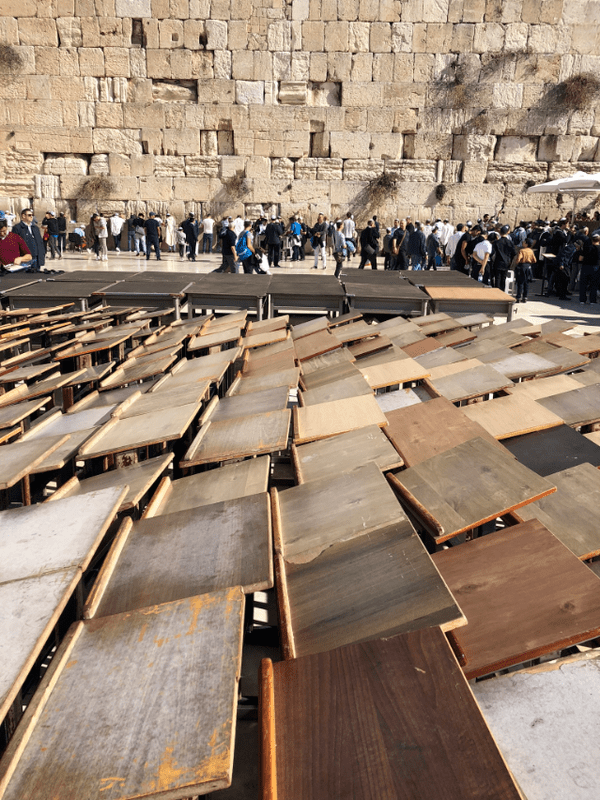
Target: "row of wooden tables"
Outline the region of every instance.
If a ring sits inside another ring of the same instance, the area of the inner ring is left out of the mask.
[[[217,792],[231,781],[242,654],[251,651],[256,622],[250,598],[275,586],[283,661],[265,660],[260,679],[262,797],[499,797],[519,797],[524,776],[513,761],[506,768],[467,682],[593,640],[600,634],[600,580],[588,564],[600,551],[593,512],[600,481],[597,465],[594,342],[565,347],[565,331],[512,322],[493,326],[485,315],[432,315],[368,325],[358,312],[290,327],[287,316],[248,322],[245,311],[219,318],[199,317],[166,325],[132,311],[115,326],[66,333],[39,361],[88,370],[85,359],[123,343],[108,373],[82,390],[68,410],[29,405],[47,371],[21,373],[30,382],[1,408],[29,404],[15,443],[1,444],[0,455],[26,443],[54,439],[44,475],[59,479],[49,501],[4,511],[0,547],[8,547],[0,569],[0,591],[7,591],[5,642],[18,657],[6,672],[5,707],[17,722],[25,673],[36,663],[67,604],[77,603],[51,661],[0,761],[0,798],[80,798],[188,797]],[[61,448],[77,474],[58,474]],[[533,343],[554,357],[530,358]],[[32,358],[21,358],[8,369],[26,370]]]

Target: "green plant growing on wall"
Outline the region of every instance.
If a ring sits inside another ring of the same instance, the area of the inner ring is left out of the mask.
[[[236,200],[248,194],[251,188],[249,181],[240,173],[236,173],[235,175],[223,181],[223,185],[227,194],[231,199]]]
[[[591,107],[600,94],[600,79],[591,73],[579,73],[554,86],[548,91],[543,100],[544,107],[549,110],[581,111]]]

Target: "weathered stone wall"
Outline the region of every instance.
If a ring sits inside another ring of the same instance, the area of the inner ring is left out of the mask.
[[[600,171],[600,102],[593,96],[583,109],[571,110],[553,101],[557,84],[583,72],[600,75],[600,2],[593,0],[261,0],[0,0],[0,42],[21,59],[17,67],[0,59],[0,204],[16,208],[33,200],[36,209],[68,209],[81,217],[93,210],[169,209],[176,217],[207,203],[214,214],[235,213],[278,204],[283,212],[338,214],[347,210],[463,219],[504,209],[505,220],[560,214],[555,199],[525,194],[526,184],[569,174],[574,170]],[[100,189],[85,185],[90,176],[105,176]]]

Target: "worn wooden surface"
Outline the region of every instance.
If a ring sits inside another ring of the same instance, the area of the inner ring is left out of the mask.
[[[600,447],[580,433],[567,425],[563,425],[512,438],[503,442],[504,446],[523,464],[541,476],[547,476],[565,469],[587,462],[595,467],[600,467]]]
[[[17,403],[0,408],[0,428],[10,427],[21,422],[29,417],[50,401],[50,397],[41,397],[33,400]]]
[[[402,457],[407,466],[413,466],[462,443],[479,437],[498,447],[502,447],[481,425],[472,421],[463,413],[463,409],[457,409],[447,398],[442,397],[432,399],[425,404],[421,403],[386,412],[388,426],[384,428],[385,434]]]
[[[463,283],[459,286],[453,286],[449,285],[443,286],[426,285],[426,292],[433,299],[437,301],[461,301],[465,300],[470,302],[480,300],[487,302],[490,301],[496,301],[501,304],[510,302],[514,303],[514,298],[499,289],[491,288],[484,286],[480,286],[471,280],[467,283]],[[417,281],[421,280],[422,276],[420,275],[416,277]]]
[[[491,535],[433,554],[433,559],[468,620],[468,625],[454,633],[466,657],[465,675],[469,680],[597,636],[600,631],[600,579],[536,519]]]
[[[451,375],[478,367],[484,363],[477,359],[466,359],[464,356],[457,359],[448,360],[443,363],[433,366],[426,365],[430,372],[430,381],[436,380]],[[420,357],[419,362],[420,364],[422,360]]]
[[[32,439],[27,441],[19,441],[2,446],[0,454],[0,489],[7,489],[13,486],[20,480],[27,475],[62,444],[66,441],[68,435],[57,435]]]
[[[0,394],[0,407],[8,405],[12,403],[31,400],[44,395],[50,395],[76,378],[79,378],[84,370],[77,370],[70,373],[53,375],[29,386],[20,385],[9,391],[4,394]]]
[[[148,413],[162,410],[167,412],[172,408],[184,405],[195,404],[200,407],[203,401],[207,400],[210,394],[211,380],[203,380],[195,383],[180,385],[168,391],[145,393],[136,398],[122,411],[118,411],[119,418],[124,420]]]
[[[168,354],[151,360],[133,358],[126,361],[113,373],[106,378],[102,380],[101,385],[103,389],[117,388],[126,384],[133,383],[151,376],[160,374],[166,371],[171,364],[176,360],[176,356]]]
[[[269,495],[263,493],[139,520],[134,523],[124,542],[116,541],[120,553],[113,559],[108,558],[97,579],[98,591],[93,591],[84,611],[85,617],[103,617],[240,585],[246,593],[272,588],[273,582],[271,528]]]
[[[554,484],[523,466],[509,453],[483,439],[473,439],[398,473],[390,473],[393,485],[436,540],[441,542],[555,491]]]
[[[125,419],[114,418],[99,430],[97,436],[92,437],[80,450],[79,456],[84,459],[131,450],[157,443],[179,439],[191,424],[198,411],[198,403],[192,403],[171,408],[167,415],[163,409]]]
[[[538,403],[561,418],[566,424],[576,427],[600,421],[600,384],[595,384],[548,397],[539,399]]]
[[[229,396],[242,395],[258,392],[273,388],[284,386],[288,388],[297,388],[300,373],[300,369],[296,367],[280,371],[276,371],[269,374],[247,376],[242,375],[240,380],[228,392]]]
[[[173,459],[173,453],[168,453],[120,469],[107,471],[95,476],[80,481],[73,479],[58,490],[57,497],[50,495],[49,502],[62,497],[79,496],[109,488],[121,488],[126,490],[122,498],[118,511],[121,512],[135,507],[152,486],[164,472]]]
[[[0,617],[0,720],[3,720],[64,608],[75,590],[82,573],[77,566],[34,577],[0,583],[0,602],[2,610]]]
[[[66,652],[51,686],[39,704],[37,714],[18,729],[23,751],[14,753],[14,771],[2,796],[4,800],[59,797],[63,800],[103,800],[188,797],[228,786],[231,777],[236,699],[241,660],[243,595],[237,587],[108,618],[76,623],[71,650]]]
[[[20,381],[25,381],[30,380],[59,367],[58,362],[50,362],[43,364],[34,364],[30,366],[26,366],[17,368],[0,375],[0,384],[12,383]]]
[[[373,460],[382,471],[402,466],[402,459],[378,426],[370,426],[361,429],[296,447],[294,460],[298,483],[305,483],[309,481],[336,477],[339,473],[352,470]]]
[[[329,800],[333,798],[420,800],[427,797],[448,800],[517,800],[521,797],[497,748],[443,634],[434,628],[382,640],[348,646],[331,652],[273,665],[273,689],[271,702],[263,703],[260,720],[264,732],[269,715],[273,719],[274,739],[271,765],[275,795],[264,786],[262,798]]]
[[[326,316],[320,316],[303,323],[296,324],[292,327],[291,334],[293,339],[296,340],[312,334],[318,331],[328,329],[328,320]]]
[[[303,392],[301,396],[302,405],[309,406],[336,400],[363,395],[372,395],[373,391],[363,376],[357,371],[342,379],[325,383],[321,385]]]
[[[315,371],[334,366],[345,361],[349,362],[354,360],[354,356],[347,347],[326,353],[320,356],[316,356],[303,362],[302,363],[302,371],[303,377]]]
[[[584,560],[600,555],[600,524],[598,520],[598,506],[600,499],[600,470],[587,462],[550,474],[547,478],[557,486],[556,492],[516,511],[515,514],[523,521],[537,519],[580,559]]]
[[[478,423],[494,437],[501,440],[535,431],[556,427],[562,424],[562,418],[545,408],[536,401],[524,395],[515,394],[502,397],[494,398],[486,402],[469,405],[462,408],[462,412],[473,421]]]
[[[248,416],[237,417],[203,425],[180,463],[181,467],[186,467],[275,452],[287,449],[291,412],[285,409]]]
[[[294,346],[297,359],[301,362],[303,361],[336,349],[342,346],[339,341],[334,335],[328,331],[323,330],[294,341]]]
[[[342,399],[307,407],[294,409],[294,442],[298,444],[324,438],[375,424],[382,427],[388,423],[372,394]]]
[[[537,377],[546,374],[551,374],[557,371],[556,365],[541,356],[535,354],[529,353],[516,354],[511,351],[511,354],[505,357],[496,358],[486,361],[490,364],[498,371],[505,375],[512,380]]]
[[[103,536],[118,510],[124,490],[121,486],[88,494],[85,498],[75,497],[67,498],[51,503],[43,503],[12,510],[0,512],[0,529],[3,533],[0,539],[0,584],[74,567],[86,568]]]
[[[336,364],[313,371],[308,374],[303,374],[301,380],[302,388],[308,390],[313,390],[327,384],[332,384],[348,377],[361,376],[355,363],[346,360]]]
[[[404,346],[402,348],[406,354],[413,358],[415,358],[420,355],[437,350],[440,346],[434,338],[425,338],[427,339]]]
[[[285,409],[288,403],[289,391],[288,386],[280,386],[253,393],[221,398],[209,418],[213,422],[221,421],[241,416],[248,416],[273,411]]]
[[[534,400],[580,388],[580,385],[574,376],[559,374],[528,381],[517,383],[509,389],[510,393],[516,395],[524,395]]]
[[[424,367],[412,358],[406,358],[401,360],[395,360],[380,364],[365,367],[361,365],[360,360],[357,365],[370,386],[374,389],[410,382],[423,379],[429,375],[429,370]]]
[[[169,514],[196,507],[261,493],[267,491],[270,469],[270,457],[267,455],[235,463],[170,482],[154,505],[154,515]]]
[[[487,364],[459,372],[440,378],[430,378],[431,383],[440,394],[453,402],[469,399],[500,391],[514,385],[507,377]]]
[[[346,644],[391,636],[425,627],[440,626],[445,631],[467,622],[434,566],[429,555],[408,520],[404,520],[346,541],[334,543],[310,561],[295,563],[285,561],[287,592],[290,610],[290,620],[296,657],[329,650]]]
[[[436,338],[438,345],[442,346],[451,347],[475,340],[475,334],[473,330],[465,327],[460,327],[450,332],[438,335]]]
[[[239,345],[242,330],[238,324],[230,328],[222,328],[212,332],[209,328],[201,334],[193,337],[188,344],[188,352],[214,347],[233,342]]]
[[[74,459],[82,445],[94,434],[97,428],[90,428],[70,433],[67,438],[58,448],[48,455],[31,470],[30,475],[38,474],[62,469],[68,462]],[[27,433],[20,441],[26,441]]]
[[[472,684],[474,695],[511,772],[529,800],[554,800],[559,797],[575,800],[595,800],[600,784],[600,765],[597,758],[598,697],[600,674],[599,653],[595,650],[527,668],[489,680]]]
[[[344,541],[405,519],[403,511],[377,465],[371,462],[366,465],[324,480],[315,480],[278,493],[283,550],[286,561],[299,563],[311,560],[334,543]]]
[[[354,358],[358,358],[387,349],[393,345],[392,341],[384,334],[379,334],[351,345],[348,348]]]
[[[376,400],[381,410],[386,414],[395,409],[402,408],[419,403],[424,402],[422,387],[409,388],[407,387],[376,395]]]

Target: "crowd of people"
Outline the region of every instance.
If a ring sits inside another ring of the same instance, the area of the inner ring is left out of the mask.
[[[383,228],[375,214],[359,231],[349,210],[344,217],[331,222],[322,212],[311,226],[299,214],[285,220],[277,214],[252,220],[224,217],[218,222],[208,213],[200,219],[192,212],[179,225],[169,212],[163,218],[154,212],[125,216],[116,212],[110,216],[94,212],[87,226],[77,226],[68,236],[73,247],[95,253],[97,260],[107,261],[109,237],[116,253],[126,250],[138,257],[161,259],[161,252],[178,252],[180,260],[195,261],[199,254],[220,252],[223,260],[216,272],[269,273],[280,266],[282,257],[293,262],[304,261],[311,252],[315,269],[326,269],[328,257],[335,262],[335,276],[339,275],[344,263],[358,256],[358,269],[378,269],[378,258],[382,258],[385,270],[436,270],[442,266],[468,274],[472,279],[505,290],[508,270],[514,271],[517,302],[527,302],[529,284],[535,275],[546,279],[546,293],[567,300],[579,286],[579,302],[596,304],[600,278],[600,215],[597,211],[592,220],[583,214],[573,222],[568,219],[521,221],[514,229],[487,214],[481,219],[452,225],[447,219],[413,221],[410,217],[394,219],[393,224]],[[33,272],[42,268],[47,257],[61,259],[67,247],[67,223],[64,212],[47,211],[39,226],[31,208],[22,210],[18,223],[13,215],[0,212],[0,266],[26,267]]]

